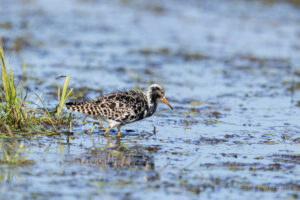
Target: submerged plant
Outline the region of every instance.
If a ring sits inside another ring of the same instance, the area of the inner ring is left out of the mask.
[[[1,141],[0,144],[0,148],[1,152],[0,157],[0,164],[12,164],[16,165],[21,164],[33,164],[33,161],[29,160],[26,159],[25,153],[26,149],[25,148],[25,144],[23,143],[15,142],[17,141],[13,140],[9,142],[5,142]]]

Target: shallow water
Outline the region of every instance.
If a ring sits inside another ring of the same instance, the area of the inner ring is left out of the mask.
[[[87,86],[83,96],[74,94],[73,99],[94,98],[101,92],[106,93],[117,90],[133,88],[145,89],[152,82],[160,83],[165,89],[168,99],[176,110],[172,111],[165,105],[160,105],[153,117],[125,126],[121,130],[124,137],[117,139],[115,130],[109,139],[102,136],[103,131],[96,128],[92,134],[84,133],[92,127],[92,119],[86,124],[82,115],[77,114],[74,121],[80,125],[72,127],[73,135],[37,136],[2,139],[2,157],[9,144],[16,150],[24,143],[21,155],[35,164],[17,166],[0,164],[0,189],[1,199],[94,199],[101,197],[105,199],[239,199],[251,196],[255,199],[298,199],[300,189],[300,142],[299,109],[296,105],[300,99],[298,87],[300,64],[300,13],[298,8],[286,3],[265,4],[260,2],[240,1],[163,1],[144,2],[134,1],[63,1],[20,1],[2,0],[0,24],[0,33],[3,37],[7,58],[17,75],[22,75],[21,64],[23,58],[26,63],[26,75],[32,77],[25,82],[28,91],[40,93],[51,109],[56,102],[56,85],[62,85],[62,81],[55,78],[62,75],[71,75],[70,86],[76,89]]]

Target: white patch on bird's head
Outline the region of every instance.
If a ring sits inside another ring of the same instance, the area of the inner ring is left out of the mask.
[[[150,85],[145,93],[145,94],[147,98],[149,109],[149,113],[148,111],[147,116],[151,116],[156,110],[158,102],[158,101],[162,101],[162,100],[165,96],[165,92],[163,88],[158,84],[153,84],[151,85]]]
[[[149,99],[153,101],[161,100],[160,101],[165,97],[165,92],[163,88],[158,84],[153,84],[149,86],[146,92],[146,94],[148,98]]]
[[[164,91],[162,87],[158,84],[153,84],[149,86],[147,90],[149,90],[153,88],[157,88]]]

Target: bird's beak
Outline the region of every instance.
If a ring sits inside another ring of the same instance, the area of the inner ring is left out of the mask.
[[[166,104],[173,110],[173,108],[165,97],[161,100]]]

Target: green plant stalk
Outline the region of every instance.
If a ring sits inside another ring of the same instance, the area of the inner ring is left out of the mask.
[[[66,77],[64,85],[62,92],[61,97],[59,100],[59,104],[57,110],[57,119],[60,119],[61,112],[63,108],[63,106],[65,103],[65,102],[72,92],[73,90],[73,88],[71,88],[68,92],[68,88],[69,78],[71,77],[67,76]]]
[[[90,131],[90,134],[92,134],[95,127],[95,125],[93,125]]]

